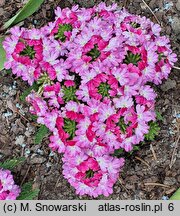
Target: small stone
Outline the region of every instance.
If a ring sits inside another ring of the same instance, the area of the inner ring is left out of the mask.
[[[139,177],[136,175],[132,175],[134,176],[131,176],[127,179],[132,183],[137,183],[139,181]]]
[[[24,136],[20,135],[21,136],[16,137],[15,145],[16,143],[16,145],[20,145],[24,144],[25,141]]]
[[[28,131],[26,131],[25,134],[26,137],[30,137],[31,135],[32,134]]]
[[[166,196],[164,196],[163,195],[162,200],[168,200],[170,199]]]
[[[4,93],[9,93],[9,87],[5,85],[4,84],[3,89]]]
[[[163,184],[168,185],[170,186],[175,184],[176,183],[176,179],[173,177],[165,177],[165,179],[163,183]]]
[[[158,177],[156,176],[152,176],[152,177],[145,179],[144,180],[145,183],[151,182],[155,183],[159,181]]]
[[[23,5],[24,4],[28,4],[26,3],[30,0],[22,0]]]
[[[169,104],[170,100],[169,102],[169,99],[165,99],[164,104],[165,105]]]
[[[9,93],[10,96],[12,96],[16,95],[17,91],[15,90],[11,90]]]
[[[176,87],[176,81],[174,80],[169,79],[161,86],[161,90],[163,91],[167,91]]]
[[[36,152],[40,147],[40,145],[34,145],[31,147],[31,151]]]
[[[35,155],[34,154],[34,158],[32,155],[30,162],[32,164],[41,164],[45,162],[47,160],[45,158]],[[32,159],[32,157],[33,157],[33,158]]]
[[[1,149],[0,151],[3,155],[8,156],[12,155],[12,150],[10,149]]]
[[[172,21],[172,25],[171,23],[172,27],[172,28],[175,33],[175,34],[179,35],[180,33],[180,18],[178,17],[174,17]]]
[[[4,13],[4,12],[3,8],[0,8],[0,15],[1,17]]]
[[[0,6],[1,6],[5,5],[5,0],[0,0]]]
[[[134,184],[126,183],[126,188],[129,190],[134,190],[135,188]]]
[[[176,7],[177,10],[180,11],[180,0],[177,0]]]

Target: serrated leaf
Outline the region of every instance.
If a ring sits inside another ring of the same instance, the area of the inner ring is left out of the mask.
[[[148,141],[153,141],[154,140],[156,135],[158,135],[160,128],[158,124],[156,123],[158,122],[153,122],[152,120],[149,124],[150,130],[149,128],[149,133],[147,134],[145,134],[145,139]]]
[[[140,150],[140,146],[133,146],[133,148],[129,153],[128,151],[129,155],[131,155],[136,151]]]
[[[38,117],[39,116],[34,115],[30,115],[32,116],[30,117],[32,121],[36,121]]]
[[[156,111],[156,116],[157,120],[162,121],[163,121],[163,118],[160,112]]]
[[[39,86],[37,85],[39,84],[35,83],[33,85],[25,90],[20,97],[21,102],[22,101],[25,101],[26,97],[30,94],[32,90],[38,91]]]
[[[124,151],[124,149],[122,148],[118,148],[120,149],[117,149],[114,151],[113,156],[117,157],[121,155]]]
[[[6,53],[2,45],[2,41],[3,42],[5,37],[0,37],[0,71],[4,69],[4,64],[6,60]]]
[[[6,161],[2,163],[0,163],[0,168],[7,169],[12,171],[14,168],[20,164],[25,161],[26,158],[24,157],[19,157],[21,158],[16,158],[9,160]]]
[[[35,189],[33,190],[32,186],[32,182],[27,182],[29,183],[26,183],[22,186],[21,191],[21,193],[19,197],[17,197],[17,200],[32,200],[38,196],[39,190],[40,189]]]
[[[2,29],[7,29],[7,28],[20,22],[28,17],[34,13],[41,5],[44,1],[45,0],[29,0],[27,4],[14,16],[3,25]]]
[[[9,69],[7,71],[6,69],[6,74],[9,75],[13,72],[11,71],[13,70]]]
[[[170,198],[170,200],[180,200],[180,187]]]
[[[36,134],[35,135],[35,144],[40,144],[42,141],[47,135],[49,131],[49,130],[45,125],[41,125]]]

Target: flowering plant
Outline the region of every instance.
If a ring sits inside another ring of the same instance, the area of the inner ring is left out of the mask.
[[[15,200],[19,195],[21,190],[20,190],[19,186],[15,185],[12,174],[11,173],[9,170],[5,170],[0,168],[0,200]]]
[[[63,172],[64,176],[80,195],[87,194],[94,197],[102,194],[107,196],[113,192],[112,188],[118,177],[120,170],[124,164],[124,158],[113,158],[113,152],[118,149],[123,149],[127,152],[131,151],[133,147],[141,142],[149,132],[151,123],[156,120],[155,107],[156,94],[149,83],[160,84],[163,79],[167,79],[172,67],[176,61],[176,56],[171,50],[168,38],[160,35],[161,29],[159,25],[152,22],[148,18],[133,15],[124,10],[119,10],[116,4],[107,7],[104,2],[92,8],[87,9],[74,6],[70,9],[66,8],[62,10],[58,7],[55,11],[56,16],[55,21],[39,29],[28,30],[24,28],[15,27],[10,30],[11,35],[3,43],[7,58],[5,69],[12,69],[12,73],[26,81],[31,85],[35,83],[39,86],[38,91],[33,91],[28,95],[27,100],[31,105],[30,112],[37,116],[37,122],[46,126],[52,133],[49,146],[60,153],[64,153],[63,160]]]

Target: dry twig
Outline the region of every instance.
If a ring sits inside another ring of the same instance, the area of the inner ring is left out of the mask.
[[[176,159],[175,158],[176,152],[180,138],[180,135],[179,135],[176,141],[172,155],[170,165],[169,164],[170,170],[174,164]]]
[[[152,144],[150,144],[150,148],[152,152],[154,159],[155,160],[157,161],[156,153],[155,152]]]
[[[148,182],[150,183],[144,183],[145,186],[157,186],[169,188],[170,186],[159,183],[154,183],[150,182],[152,183]]]
[[[180,70],[180,67],[174,66],[172,67],[175,69]]]
[[[150,165],[145,161],[137,156],[135,156],[136,159],[140,161],[147,166],[148,166],[149,169],[150,167]]]
[[[128,194],[130,194],[127,188],[125,187],[120,178],[118,180],[121,185],[125,190]]]
[[[22,181],[20,185],[20,188],[22,186],[27,176],[31,166],[29,165],[27,170]]]
[[[55,185],[55,188],[57,188],[60,178],[60,175],[59,178],[58,177],[57,181]]]
[[[124,3],[124,7],[126,7],[128,2],[128,0],[125,0]]]
[[[144,0],[142,0],[142,1],[150,11],[153,15],[158,23],[161,25],[161,22],[160,22],[155,14],[149,6]]]

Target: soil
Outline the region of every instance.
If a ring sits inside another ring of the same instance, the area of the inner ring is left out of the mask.
[[[101,196],[96,199],[115,199],[120,200],[125,199],[143,199],[154,200],[167,199],[180,187],[180,150],[179,146],[180,128],[180,73],[179,69],[173,69],[169,79],[161,85],[155,88],[158,95],[156,106],[164,119],[160,122],[160,131],[154,142],[148,142],[138,151],[126,158],[126,163],[120,175],[119,180],[114,186],[114,193],[108,198]],[[37,145],[34,144],[34,135],[37,129],[36,124],[30,120],[29,110],[28,104],[21,101],[19,97],[27,87],[26,83],[21,80],[14,77],[6,71],[1,71],[0,78],[0,161],[4,161],[13,157],[26,156],[26,162],[18,166],[14,173],[16,183],[20,185],[29,181],[33,181],[33,187],[41,189],[37,199],[43,200],[52,199],[92,199],[86,196],[81,197],[76,195],[74,190],[64,178],[62,174],[62,164],[61,155],[51,151],[48,146],[48,138],[45,138],[41,144]],[[146,0],[147,4],[151,9],[155,15],[155,17],[142,0],[133,0],[119,1],[107,0],[105,3],[110,4],[115,1],[120,7],[124,7],[132,13],[148,17],[155,22],[159,21],[162,27],[163,34],[169,35],[174,52],[178,55],[178,59],[180,59],[180,0]],[[90,7],[97,4],[102,1],[96,0],[68,0],[64,1],[60,0],[45,0],[41,8],[35,13],[27,19],[18,25],[30,28],[33,27],[40,27],[54,19],[54,10],[58,5],[63,8],[72,6],[77,3],[81,6],[86,7]],[[0,0],[0,19],[2,24],[15,14],[28,0]],[[180,67],[180,61],[176,63],[176,67]]]

